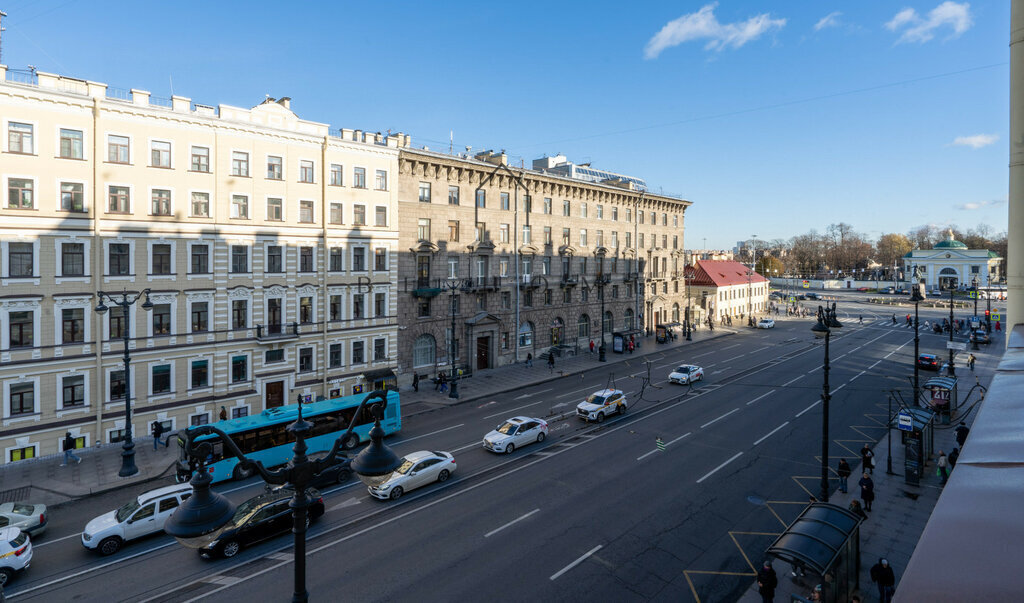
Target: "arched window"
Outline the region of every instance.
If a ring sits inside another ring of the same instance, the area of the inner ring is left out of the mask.
[[[413,354],[413,367],[432,366],[435,362],[436,340],[431,334],[423,334],[416,339],[414,343]]]
[[[680,308],[678,303],[674,303],[672,309],[672,320],[675,322],[680,322]]]
[[[634,313],[632,309],[628,308],[624,312],[624,327],[627,331],[633,329],[634,319]]]
[[[611,333],[613,329],[613,315],[611,311],[606,311],[604,315],[603,328],[603,333]]]
[[[590,338],[590,320],[588,314],[581,314],[578,320],[578,338]]]
[[[534,328],[532,322],[525,322],[521,324],[519,331],[519,347],[531,347],[533,344],[533,338]]]

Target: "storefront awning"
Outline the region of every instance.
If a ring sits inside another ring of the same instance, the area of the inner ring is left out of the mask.
[[[389,378],[394,378],[395,374],[393,368],[386,368],[382,369],[377,369],[364,372],[363,375],[364,379],[371,382]]]

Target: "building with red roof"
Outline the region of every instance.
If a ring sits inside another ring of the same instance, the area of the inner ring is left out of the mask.
[[[705,316],[713,317],[718,323],[729,317],[744,319],[749,315],[767,314],[768,308],[769,280],[742,263],[729,260],[697,260],[690,281],[690,293],[697,301]]]

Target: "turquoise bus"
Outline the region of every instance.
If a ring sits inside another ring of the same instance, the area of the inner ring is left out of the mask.
[[[294,404],[268,409],[257,415],[217,422],[216,426],[229,435],[235,443],[249,459],[260,461],[267,467],[282,465],[292,459],[294,440],[286,429],[297,419],[298,405]],[[346,431],[366,393],[303,404],[303,418],[313,426],[306,440],[309,456],[331,450],[335,440]],[[196,437],[196,442],[210,441],[213,449],[205,467],[215,483],[232,479],[244,479],[252,474],[239,466],[239,459],[226,450],[218,435],[207,434]],[[199,427],[193,426],[178,433],[179,458],[177,462],[177,480],[181,482],[189,480],[195,468],[187,454],[192,435]],[[374,422],[369,403],[356,419],[352,434],[343,449],[350,449],[369,439],[369,432]],[[388,401],[381,424],[387,436],[400,430],[401,422],[399,395],[396,391],[387,391]]]

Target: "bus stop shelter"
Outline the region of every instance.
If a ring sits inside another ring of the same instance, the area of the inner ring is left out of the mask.
[[[860,557],[859,540],[859,527],[861,519],[849,511],[835,504],[818,502],[808,505],[800,515],[766,550],[767,555],[821,576],[822,596],[821,601],[829,603],[847,603],[859,588]]]

